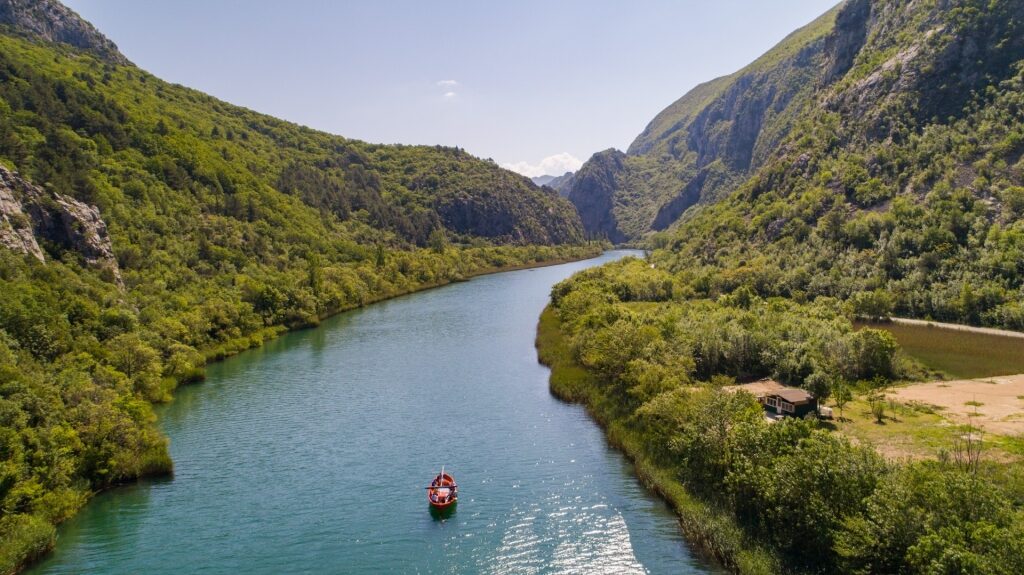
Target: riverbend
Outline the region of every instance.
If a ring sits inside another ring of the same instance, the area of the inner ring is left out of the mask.
[[[705,573],[711,569],[689,553],[673,512],[638,483],[628,462],[607,444],[599,428],[580,407],[556,400],[548,390],[548,370],[537,363],[534,341],[537,320],[553,284],[579,270],[636,252],[617,251],[583,262],[497,274],[377,304],[331,318],[316,329],[287,334],[262,347],[209,366],[206,382],[179,390],[174,402],[160,409],[161,426],[170,438],[176,471],[173,479],[144,482],[98,495],[79,515],[60,527],[58,549],[32,573],[281,573],[285,572],[556,573]],[[422,488],[444,465],[459,478],[460,498],[456,512],[444,519],[429,513]]]

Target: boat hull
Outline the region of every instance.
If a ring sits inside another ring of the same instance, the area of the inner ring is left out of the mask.
[[[446,473],[443,473],[436,476],[427,490],[427,499],[430,506],[434,509],[440,510],[450,508],[457,503],[458,495],[457,486],[454,477]]]
[[[438,503],[433,501],[429,501],[430,506],[434,509],[441,510],[448,509],[454,507],[457,502],[457,499],[453,499],[445,503]]]

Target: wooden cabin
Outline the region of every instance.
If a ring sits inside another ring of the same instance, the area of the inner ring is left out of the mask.
[[[731,391],[743,390],[755,396],[769,414],[773,414],[777,416],[803,417],[817,412],[818,402],[812,394],[802,389],[783,385],[771,379],[763,379],[752,383],[730,386],[724,389]]]
[[[817,401],[812,394],[802,389],[787,387],[779,391],[768,394],[759,400],[766,409],[774,409],[777,414],[785,416],[801,417],[817,411]]]

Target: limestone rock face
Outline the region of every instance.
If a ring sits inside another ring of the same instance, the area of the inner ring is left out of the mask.
[[[826,67],[839,71],[849,66],[850,52],[856,53],[857,29],[848,34],[852,37],[834,41],[831,32],[836,13],[860,8],[865,0],[852,0],[792,34],[773,50],[738,72],[698,86],[657,115],[631,145],[619,164],[608,173],[609,165],[591,167],[590,163],[606,161],[607,152],[599,152],[580,169],[569,193],[587,227],[589,219],[576,199],[594,197],[594,182],[582,176],[597,169],[605,173],[604,182],[616,181],[611,197],[603,202],[613,213],[607,217],[593,211],[589,215],[590,233],[595,221],[616,221],[616,233],[607,233],[612,241],[636,240],[651,232],[668,229],[692,206],[719,201],[775,154],[780,143],[787,138],[803,106],[812,100]],[[843,53],[829,59],[829,48]],[[844,21],[857,19],[846,15]],[[847,27],[856,28],[857,21]]]
[[[13,188],[13,182],[9,182],[10,172],[0,167],[0,245],[8,249],[31,255],[41,261],[45,261],[44,255],[36,240],[30,218],[22,209],[22,205]]]
[[[572,188],[572,185],[576,174],[572,172],[566,172],[565,174],[554,178],[545,185],[553,189],[562,197],[567,198]]]
[[[900,141],[910,133],[920,133],[925,127],[963,117],[969,105],[984,106],[1001,84],[1014,78],[1024,57],[1024,3],[1018,0],[913,2],[893,0],[845,0],[826,14],[793,33],[761,57],[735,73],[699,85],[658,114],[630,146],[618,168],[608,172],[607,152],[601,152],[581,168],[578,174],[601,173],[601,179],[578,176],[569,197],[590,202],[578,208],[589,233],[597,222],[613,221],[627,240],[637,240],[652,232],[668,229],[700,211],[700,206],[716,203],[738,190],[771,163],[792,161],[787,151],[804,136],[805,122],[826,112],[833,118],[836,137],[829,151],[853,149],[869,142]],[[613,213],[606,217],[594,210],[598,197]],[[594,192],[612,190],[610,198]],[[614,186],[600,186],[599,182],[615,182]]]
[[[56,250],[72,251],[78,254],[88,266],[110,270],[113,280],[119,285],[123,283],[106,225],[97,208],[59,193],[49,192],[21,178],[18,174],[0,166],[0,245],[12,250],[31,255],[44,263],[46,258],[40,246],[40,241]]]
[[[131,63],[118,50],[117,46],[98,31],[95,27],[58,1],[50,0],[0,0],[0,24],[9,25],[22,34],[51,42],[68,44],[90,52],[112,63],[123,64]]]
[[[619,228],[613,209],[615,195],[619,187],[616,175],[623,171],[623,162],[626,156],[621,151],[610,149],[594,155],[575,175],[568,198],[575,205],[588,237],[604,237],[615,243],[619,243],[627,239]]]

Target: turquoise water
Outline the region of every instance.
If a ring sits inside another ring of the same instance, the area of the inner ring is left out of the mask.
[[[533,345],[537,320],[553,284],[576,271],[629,254],[620,250],[589,261],[492,275],[370,306],[329,319],[320,328],[287,334],[263,347],[210,366],[206,382],[181,389],[159,415],[177,468],[173,479],[145,482],[103,493],[60,529],[57,550],[32,573],[492,573],[707,573],[710,568],[689,553],[672,512],[640,486],[625,459],[607,445],[600,430],[579,406],[562,403],[549,395],[546,368],[538,364]],[[460,485],[458,509],[445,519],[430,514],[423,489],[443,463]]]

